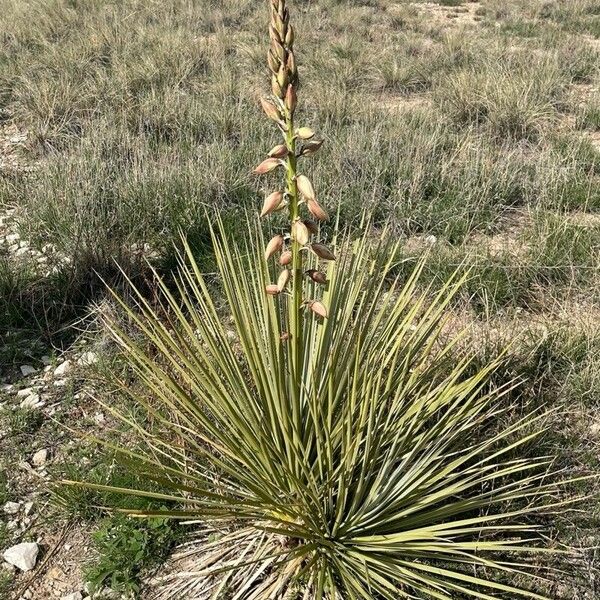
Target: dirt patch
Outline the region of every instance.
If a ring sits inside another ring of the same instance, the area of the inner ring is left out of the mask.
[[[407,96],[401,95],[382,94],[374,99],[374,104],[379,108],[392,112],[408,112],[429,107],[431,104],[431,100],[428,96],[414,95]]]
[[[460,27],[465,26],[470,27],[478,25],[481,18],[479,11],[482,3],[469,1],[455,6],[449,6],[443,5],[433,2],[415,3],[411,3],[410,6],[416,8],[420,13],[426,17],[428,24],[446,27]]]
[[[89,532],[80,528],[65,527],[60,533],[46,535],[42,540],[45,553],[39,565],[32,575],[26,576],[14,595],[15,598],[23,597],[38,600],[63,597],[83,590],[83,580],[82,567],[86,562],[90,553],[88,545]]]

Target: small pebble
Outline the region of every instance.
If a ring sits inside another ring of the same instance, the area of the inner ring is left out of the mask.
[[[17,502],[8,502],[4,505],[3,509],[6,514],[12,515],[17,514],[20,510],[21,505]]]
[[[48,455],[48,449],[41,449],[34,454],[32,458],[32,464],[37,467],[41,467],[45,465]]]

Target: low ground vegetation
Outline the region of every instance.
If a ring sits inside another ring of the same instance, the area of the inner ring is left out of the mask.
[[[108,376],[134,382],[98,323],[98,311],[113,311],[100,278],[119,288],[123,280],[117,262],[150,299],[156,297],[145,259],[169,277],[182,229],[204,271],[215,271],[205,209],[219,208],[228,234],[241,238],[246,211],[254,209],[263,185],[250,172],[271,138],[257,107],[265,85],[264,14],[257,1],[170,0],[162,3],[61,0],[36,3],[0,1],[0,331],[0,503],[22,502],[18,513],[0,516],[0,551],[20,541],[39,540],[43,551],[36,576],[0,572],[0,592],[43,598],[48,590],[77,591],[86,579],[136,593],[164,557],[147,538],[147,530],[89,508],[105,500],[91,494],[48,491],[46,480],[79,477],[69,465],[78,464],[100,484],[134,486],[108,457],[100,458],[92,440],[79,441],[61,426],[77,424],[91,435],[130,434],[89,396],[135,410],[105,383]],[[374,233],[390,218],[393,235],[402,240],[396,271],[405,274],[426,254],[423,282],[438,285],[461,264],[471,269],[467,283],[450,308],[448,331],[467,328],[469,344],[483,366],[510,345],[499,381],[516,376],[525,382],[510,396],[512,419],[540,407],[552,407],[543,446],[571,476],[584,475],[599,468],[600,335],[600,13],[594,0],[544,1],[509,0],[418,2],[320,0],[294,6],[304,98],[302,115],[326,137],[327,153],[307,167],[329,207],[339,207],[342,226],[357,229],[365,207],[372,215]],[[600,595],[598,560],[600,503],[591,499],[583,512],[565,512],[551,524],[578,552],[554,565],[565,571],[543,590],[552,597],[590,600]],[[75,541],[97,530],[93,549],[84,541],[65,551],[65,532]],[[181,532],[161,529],[165,547],[177,544]],[[47,464],[34,465],[33,454],[48,448]],[[74,562],[84,566],[67,577],[56,575]],[[74,367],[63,376],[54,372],[67,359]],[[43,405],[20,406],[33,393]],[[90,350],[100,359],[76,364]],[[32,365],[36,372],[23,375],[22,365]],[[591,482],[581,492],[598,491]]]

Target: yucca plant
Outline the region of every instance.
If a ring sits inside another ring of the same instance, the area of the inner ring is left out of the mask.
[[[181,554],[183,570],[159,579],[156,597],[252,600],[298,599],[499,598],[542,598],[530,555],[545,550],[531,515],[565,506],[556,494],[564,482],[550,482],[547,458],[519,458],[520,450],[534,441],[544,415],[535,414],[510,422],[503,397],[515,382],[493,390],[488,381],[498,364],[473,372],[472,362],[444,332],[444,314],[464,279],[458,275],[438,293],[418,288],[419,268],[404,282],[395,273],[396,245],[386,230],[378,235],[369,230],[356,241],[335,233],[331,248],[320,242],[318,222],[327,218],[310,181],[298,170],[300,162],[322,146],[308,127],[295,127],[298,79],[293,49],[294,35],[284,0],[271,0],[269,64],[273,95],[261,103],[284,137],[255,171],[285,171],[285,187],[266,195],[261,216],[288,209],[289,225],[265,244],[260,226],[249,222],[250,242],[234,244],[217,221],[212,235],[219,277],[203,276],[185,244],[174,286],[157,278],[161,299],[153,305],[134,289],[135,306],[116,297],[127,318],[105,321],[137,376],[138,386],[123,388],[150,417],[142,423],[105,406],[140,435],[136,449],[103,442],[150,487],[135,490],[71,482],[104,491],[144,496],[168,507],[160,510],[128,511],[134,517],[168,516],[198,525]],[[521,577],[527,589],[520,589],[514,577]]]

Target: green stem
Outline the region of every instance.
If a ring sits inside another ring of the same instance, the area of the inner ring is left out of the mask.
[[[301,387],[302,370],[303,366],[302,345],[303,328],[302,307],[303,296],[302,292],[303,262],[300,244],[293,239],[291,244],[292,254],[292,295],[289,310],[289,322],[291,338],[291,364],[293,381],[294,405],[294,417],[299,419],[299,403]],[[287,190],[289,205],[290,226],[299,218],[299,200],[296,180],[297,170],[296,143],[294,128],[293,116],[290,111],[286,109],[285,113],[287,130],[286,135],[286,145],[288,149],[287,166]],[[301,425],[296,420],[297,426]]]

